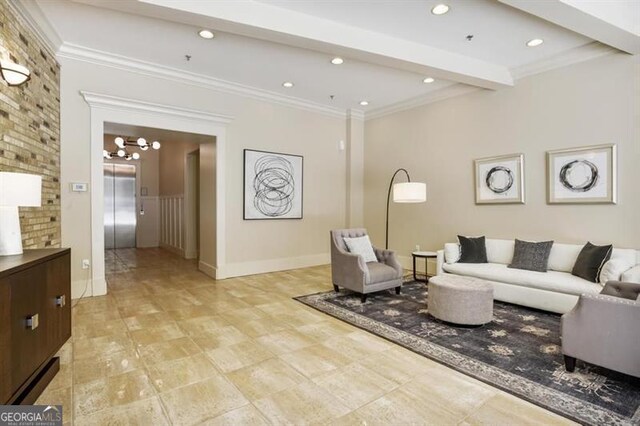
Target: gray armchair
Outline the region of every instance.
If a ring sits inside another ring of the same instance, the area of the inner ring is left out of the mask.
[[[562,316],[561,325],[562,347],[567,371],[574,371],[577,359],[640,378],[640,284],[614,281],[608,281],[600,294],[582,294],[573,310]]]
[[[361,237],[367,235],[366,229],[341,229],[330,231],[331,243],[331,255],[332,279],[335,291],[338,293],[340,286],[362,294],[361,299],[362,303],[366,302],[367,294],[374,292],[394,288],[398,295],[401,290],[403,270],[393,251],[378,249],[374,247],[374,251],[378,262],[365,263],[361,256],[349,253],[343,238]]]

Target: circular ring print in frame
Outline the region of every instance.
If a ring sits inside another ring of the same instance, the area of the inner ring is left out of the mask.
[[[491,168],[487,174],[485,181],[488,188],[493,192],[497,194],[501,194],[507,192],[513,186],[514,180],[513,172],[509,168],[502,166],[496,166]]]
[[[597,166],[588,160],[573,160],[562,167],[559,174],[559,179],[562,185],[569,190],[575,192],[589,192],[597,183],[599,178],[599,174]]]

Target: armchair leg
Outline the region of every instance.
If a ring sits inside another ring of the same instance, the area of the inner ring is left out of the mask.
[[[338,285],[334,284],[333,287],[335,292],[337,293],[339,292],[339,288]]]
[[[574,372],[576,363],[576,358],[565,355],[564,356],[565,367],[568,372]]]
[[[367,298],[368,295],[366,294],[362,294],[361,297],[361,303],[365,304],[364,303],[366,302]]]
[[[397,295],[401,294],[401,286],[397,286],[399,287],[395,287],[395,292]]]

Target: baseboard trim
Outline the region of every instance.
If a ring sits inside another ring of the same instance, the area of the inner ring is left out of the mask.
[[[78,280],[71,281],[71,299],[78,299],[81,297],[89,297],[93,296],[93,287],[91,279],[87,280],[88,279],[82,279]],[[86,286],[86,291],[84,290]]]
[[[184,258],[187,259],[197,259],[198,257],[198,252],[196,251],[185,251],[184,254]]]
[[[323,253],[321,254],[304,256],[288,258],[272,259],[258,261],[242,262],[226,264],[221,267],[217,268],[217,273],[218,279],[251,275],[295,269],[330,264],[330,253]]]
[[[200,271],[204,273],[214,279],[219,279],[217,271],[217,269],[213,266],[205,262],[201,261],[198,262],[198,267]]]
[[[166,244],[164,243],[160,243],[159,247],[179,256],[183,258],[185,258],[185,253],[184,249]]]

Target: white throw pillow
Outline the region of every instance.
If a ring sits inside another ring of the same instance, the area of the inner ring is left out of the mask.
[[[609,259],[603,266],[600,272],[599,280],[600,284],[605,285],[607,281],[619,281],[622,274],[629,268],[627,262],[622,259]]]
[[[455,263],[459,260],[461,255],[459,243],[445,243],[444,250],[444,256],[446,264],[451,264]]]
[[[369,237],[366,235],[362,237],[349,238],[345,237],[343,239],[350,253],[359,255],[363,257],[366,262],[378,262],[371,243]]]

